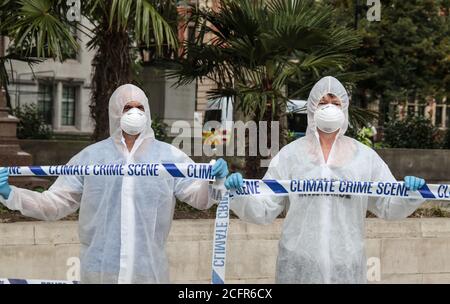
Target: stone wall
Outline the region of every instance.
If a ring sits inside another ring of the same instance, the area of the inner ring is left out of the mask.
[[[375,284],[379,278],[381,283],[450,283],[450,219],[408,219],[400,221],[389,222],[377,219],[368,219],[366,223],[366,245],[367,249],[369,280]],[[77,233],[77,222],[67,222],[61,221],[52,223],[38,222],[29,222],[6,224],[0,224],[0,277],[7,278],[46,279],[72,279],[66,274],[73,275],[73,264],[79,253],[79,245]],[[260,226],[244,223],[238,220],[231,220],[228,252],[227,283],[273,283],[274,279],[278,240],[281,231],[282,219],[269,226]],[[170,263],[171,281],[178,283],[209,283],[213,225],[213,220],[174,220],[167,247]]]

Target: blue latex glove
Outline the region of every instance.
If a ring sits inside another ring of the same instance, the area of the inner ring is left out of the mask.
[[[406,176],[404,179],[405,184],[408,190],[415,191],[419,189],[426,184],[424,179],[412,176]]]
[[[241,191],[242,191],[242,187],[244,183],[242,175],[239,173],[234,173],[227,177],[227,178],[224,184],[225,186],[228,190],[233,189],[237,189]]]
[[[229,174],[227,162],[223,159],[221,158],[219,159],[218,159],[212,167],[212,171],[211,174],[217,178],[224,178]]]
[[[9,174],[7,169],[5,168],[0,168],[0,195],[4,196],[3,197],[3,198],[8,199],[11,191],[11,189],[8,182]]]

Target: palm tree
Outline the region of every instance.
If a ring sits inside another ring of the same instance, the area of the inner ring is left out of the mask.
[[[157,53],[161,53],[164,47],[177,47],[177,39],[171,25],[167,23],[158,11],[157,7],[165,7],[170,0],[160,1],[138,0],[134,1],[124,0],[86,1],[84,15],[88,17],[96,26],[93,31],[93,38],[88,45],[97,49],[93,62],[94,70],[92,94],[91,114],[97,123],[93,135],[95,139],[102,139],[109,135],[107,107],[109,98],[116,87],[122,84],[132,82],[132,73],[131,69],[132,55],[142,44],[155,49]]]
[[[91,38],[88,44],[89,48],[95,48],[96,52],[93,62],[94,70],[92,86],[91,115],[96,123],[93,137],[97,140],[102,139],[108,136],[108,117],[107,112],[109,98],[116,86],[133,81],[131,68],[133,58],[140,46],[153,47],[158,54],[166,47],[176,48],[177,44],[176,36],[172,28],[160,14],[160,10],[173,1],[139,0],[134,1],[124,0],[87,0],[81,2],[81,15],[89,20],[92,26],[88,28],[80,22],[69,22],[66,17],[66,13],[69,8],[64,0],[2,0],[0,5],[1,11],[0,31],[12,40],[13,47],[11,51],[23,56],[50,57],[63,61],[67,55],[76,50],[79,46],[70,33],[70,27],[74,26]]]
[[[220,12],[209,9],[196,9],[192,6],[192,13],[189,22],[195,22],[199,34],[195,42],[185,42],[183,56],[176,62],[172,76],[177,77],[179,86],[196,80],[206,78],[214,81],[218,88],[209,92],[211,97],[234,96],[239,110],[256,121],[280,121],[281,137],[281,146],[286,143],[287,131],[285,108],[288,100],[297,97],[303,97],[317,79],[326,74],[341,75],[341,79],[350,79],[356,75],[345,72],[345,68],[351,61],[351,51],[359,46],[359,38],[352,29],[337,26],[333,21],[334,10],[330,7],[314,1],[296,0],[258,0],[252,1],[220,0]],[[254,169],[259,167],[260,156],[246,158],[246,176],[253,178],[261,174]]]
[[[12,40],[13,44],[8,50],[7,54],[0,54],[0,88],[4,88],[6,92],[9,108],[9,95],[7,89],[9,81],[6,64],[12,60],[27,62],[30,66],[42,62],[45,57],[57,57],[64,58],[69,49],[76,49],[78,46],[76,42],[65,27],[64,20],[59,19],[59,14],[54,14],[55,10],[61,10],[62,6],[58,4],[52,7],[50,1],[20,1],[2,0],[0,3],[0,37],[7,36]],[[45,12],[52,12],[46,15]]]

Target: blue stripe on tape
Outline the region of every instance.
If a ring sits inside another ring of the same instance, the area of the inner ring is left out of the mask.
[[[27,280],[23,279],[8,279],[9,283],[12,284],[28,284]]]
[[[212,284],[224,284],[224,280],[220,277],[216,271],[212,270]]]
[[[174,177],[185,177],[182,172],[178,169],[174,163],[163,163],[162,165],[164,166],[168,173],[172,175]]]
[[[288,192],[280,183],[275,180],[263,180],[263,181],[273,192],[278,194],[283,193],[288,193]]]
[[[434,194],[430,191],[429,187],[425,184],[418,190],[420,194],[421,194],[423,198],[427,198],[431,199],[432,198],[436,198]]]
[[[47,176],[47,173],[44,172],[40,166],[29,166],[29,168],[33,173],[34,174],[40,176]]]

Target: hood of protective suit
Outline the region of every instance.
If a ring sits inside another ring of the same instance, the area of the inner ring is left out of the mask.
[[[348,95],[346,90],[340,81],[335,78],[331,76],[326,76],[319,80],[313,87],[310,93],[309,97],[307,101],[307,117],[308,119],[307,134],[317,134],[317,127],[314,120],[314,114],[318,107],[320,101],[323,96],[330,93],[336,96],[340,99],[341,103],[341,108],[345,115],[345,119],[343,124],[337,136],[344,135],[347,130],[348,126],[348,114],[349,100]]]
[[[123,114],[123,109],[126,104],[131,101],[135,101],[140,102],[144,106],[145,112],[147,119],[146,127],[142,133],[140,134],[139,138],[143,139],[151,137],[154,137],[154,132],[151,126],[151,114],[149,105],[148,100],[143,90],[136,86],[131,84],[125,84],[118,87],[113,93],[110,98],[109,103],[109,119],[110,135],[114,140],[115,142],[119,142],[122,137],[122,131],[120,125],[120,121]]]

